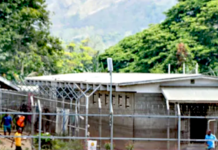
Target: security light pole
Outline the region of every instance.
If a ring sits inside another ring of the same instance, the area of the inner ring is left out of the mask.
[[[110,76],[110,119],[111,119],[110,123],[111,129],[111,144],[110,149],[113,150],[113,115],[112,100],[112,77],[113,65],[112,58],[107,58],[108,72],[109,70]]]

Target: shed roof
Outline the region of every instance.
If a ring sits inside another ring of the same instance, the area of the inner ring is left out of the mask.
[[[11,89],[19,91],[19,87],[11,83],[11,82],[0,76],[0,82],[4,85],[1,85],[1,88],[4,88]]]
[[[218,101],[217,92],[218,94],[218,87],[205,87],[207,88],[200,86],[202,87],[195,87],[192,86],[188,87],[162,87],[162,90],[165,97],[169,102],[177,103],[217,103]]]
[[[124,86],[140,84],[152,83],[159,82],[172,81],[188,79],[203,78],[218,80],[218,78],[206,76],[199,74],[162,74],[142,73],[113,73],[112,76],[112,83],[115,85]],[[110,78],[109,73],[77,73],[73,74],[64,74],[54,75],[35,77],[27,77],[26,80],[29,81],[40,81],[59,82],[69,82],[76,83],[97,84],[109,84],[110,82]]]

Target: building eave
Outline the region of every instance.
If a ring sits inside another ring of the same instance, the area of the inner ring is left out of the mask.
[[[207,79],[214,80],[218,81],[218,78],[214,77],[207,76],[201,75],[195,75],[197,76],[187,77],[178,77],[166,79],[162,79],[150,80],[144,81],[134,82],[130,82],[120,83],[117,85],[121,87],[128,86],[139,85],[144,84],[148,84],[157,83],[166,82],[179,81],[184,80],[199,79]]]

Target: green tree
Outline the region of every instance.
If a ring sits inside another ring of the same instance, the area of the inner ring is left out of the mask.
[[[174,73],[182,72],[182,64],[185,63],[190,72],[192,72],[197,62],[200,66],[200,71],[205,72],[211,69],[217,69],[218,47],[218,1],[214,0],[179,0],[179,3],[166,12],[166,19],[160,24],[152,25],[147,29],[135,35],[127,37],[114,46],[108,49],[104,54],[100,55],[99,60],[104,66],[106,69],[106,61],[107,57],[112,57],[114,61],[114,70],[117,72],[151,72],[160,73],[167,72],[167,64],[171,64],[171,68]],[[180,49],[183,49],[181,54]]]
[[[75,44],[77,43],[71,42],[67,47],[67,48],[59,62],[59,68],[61,71],[61,73],[68,73],[87,72],[100,72],[101,70],[101,66],[98,61],[98,59],[99,51],[97,51],[88,46],[89,44],[89,39],[84,39],[79,43]]]
[[[1,74],[5,74],[7,78],[11,79],[15,79],[15,75],[22,76],[27,76],[33,72],[37,72],[38,74],[42,74],[59,73],[57,65],[59,57],[63,52],[59,39],[50,36],[49,29],[50,25],[49,18],[49,13],[46,8],[45,0],[4,0],[0,2],[0,31],[1,35],[0,40],[0,62]]]

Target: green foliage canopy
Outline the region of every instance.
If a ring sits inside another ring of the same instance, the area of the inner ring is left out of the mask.
[[[192,72],[197,62],[199,64],[201,72],[205,72],[211,69],[217,69],[218,47],[218,0],[179,0],[179,3],[166,12],[167,18],[161,24],[153,25],[141,32],[126,38],[119,42],[118,44],[107,49],[105,53],[99,56],[99,61],[103,63],[105,69],[107,65],[105,60],[109,57],[112,57],[114,62],[114,70],[117,72],[143,72],[160,73],[167,72],[167,64],[171,64],[171,69],[173,73],[182,72],[182,64],[185,63],[189,72]]]
[[[88,72],[99,72],[101,71],[101,67],[98,62],[97,58],[100,52],[95,50],[89,46],[91,41],[89,40],[91,39],[85,39],[80,42],[81,43],[76,43],[72,42],[67,46],[66,50],[60,60],[58,64],[59,70],[62,73],[69,73]]]
[[[49,19],[49,13],[46,8],[45,0],[1,0],[0,5],[0,63],[1,74],[5,74],[8,79],[12,79],[19,75],[26,76],[34,72],[37,72],[37,74],[43,74],[58,73],[58,69],[57,65],[59,57],[63,53],[60,41],[56,38],[50,36],[49,29],[50,24]]]

